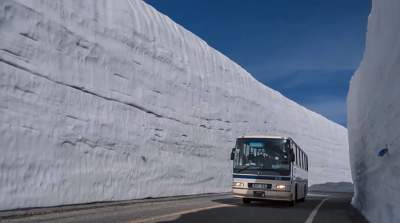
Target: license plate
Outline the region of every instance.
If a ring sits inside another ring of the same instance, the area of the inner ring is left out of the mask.
[[[254,191],[253,194],[254,197],[265,197],[265,192],[261,191]]]
[[[270,184],[265,184],[253,183],[252,186],[252,188],[257,189],[262,189],[266,190],[267,189],[271,189],[272,185]]]

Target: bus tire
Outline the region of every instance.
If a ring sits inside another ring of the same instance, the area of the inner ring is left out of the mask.
[[[248,198],[242,198],[242,203],[245,204],[250,204],[251,202],[252,201]]]
[[[295,188],[294,196],[290,204],[292,205],[290,206],[295,206],[295,205],[297,201],[297,195],[298,197],[297,192],[297,185],[296,183]]]
[[[304,202],[307,194],[307,185],[304,185],[304,189],[303,192],[304,190],[303,195],[304,195],[303,198],[300,199],[301,202]]]

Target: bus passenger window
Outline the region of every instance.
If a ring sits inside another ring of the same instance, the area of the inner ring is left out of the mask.
[[[299,162],[298,164],[301,169],[301,151],[299,148],[298,152]]]
[[[306,165],[307,163],[306,168],[307,166],[307,172],[308,170],[308,157],[306,155]]]
[[[299,167],[302,168],[302,161],[301,154],[301,150],[299,150]]]
[[[306,169],[308,172],[308,161],[307,156],[305,156],[306,164]]]
[[[304,169],[304,162],[303,157],[303,153],[304,152],[300,151],[300,154],[301,158],[300,156],[301,164],[301,168]]]

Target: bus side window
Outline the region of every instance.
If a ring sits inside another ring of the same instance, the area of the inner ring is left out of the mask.
[[[299,152],[299,166],[301,169],[301,152],[300,147],[297,147],[297,149]]]
[[[308,172],[308,157],[306,155],[306,169]]]
[[[302,152],[299,148],[299,167],[302,168]]]
[[[307,166],[306,164],[307,170],[308,172],[308,156],[306,156],[306,162]]]
[[[298,151],[299,163],[298,164],[301,169],[301,151],[299,147],[298,146]]]
[[[300,151],[301,158],[300,156],[301,164],[301,168],[304,169],[304,164],[303,155],[303,151]]]

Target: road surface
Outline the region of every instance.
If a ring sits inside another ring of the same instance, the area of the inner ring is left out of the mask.
[[[259,223],[257,222],[292,223],[341,223],[356,222],[365,223],[365,220],[350,204],[352,194],[348,193],[310,193],[305,202],[298,203],[293,207],[283,202],[255,202],[246,205],[242,204],[240,199],[234,198],[230,194],[189,197],[173,198],[154,199],[130,202],[123,202],[63,207],[55,208],[27,210],[10,212],[0,212],[0,222],[20,223],[31,222],[58,222],[62,223],[71,222],[75,223],[98,222],[117,222],[136,223],[153,222],[176,223],[197,222],[201,223],[208,222],[219,222],[223,223],[246,222]]]

